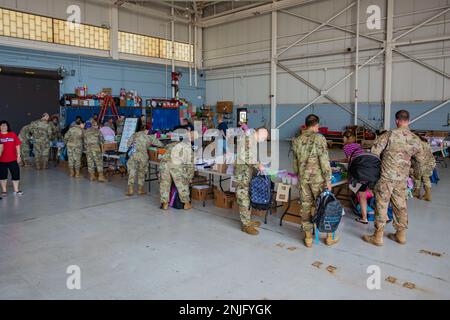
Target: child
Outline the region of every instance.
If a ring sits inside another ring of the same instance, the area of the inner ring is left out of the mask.
[[[343,137],[344,145],[343,150],[347,161],[349,162],[356,156],[360,154],[364,153],[364,151],[360,144],[356,143],[356,136],[352,130],[345,130]],[[362,184],[358,190],[358,196],[360,204],[361,210],[361,218],[357,218],[356,221],[363,224],[368,224],[367,213],[367,193],[368,187],[366,184]]]

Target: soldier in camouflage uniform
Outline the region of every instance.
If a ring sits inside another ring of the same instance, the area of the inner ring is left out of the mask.
[[[20,146],[20,152],[22,161],[21,161],[20,165],[23,166],[28,166],[30,165],[29,161],[30,151],[30,146],[31,134],[30,129],[31,125],[29,124],[28,124],[21,129],[18,136],[19,138],[22,143]]]
[[[116,127],[117,127],[116,131],[116,135],[118,136],[122,136],[123,131],[125,122],[125,116],[122,115],[121,114],[116,122]]]
[[[378,137],[373,146],[371,152],[382,157],[381,170],[381,175],[380,179],[375,187],[374,193],[376,198],[375,223],[375,232],[372,236],[367,235],[363,236],[363,240],[369,243],[379,246],[383,246],[383,236],[385,224],[388,219],[387,212],[390,201],[393,207],[393,225],[396,231],[395,235],[390,233],[387,237],[401,244],[406,244],[406,231],[408,223],[407,206],[406,202],[407,198],[407,180],[411,163],[411,158],[415,157],[420,167],[425,166],[422,146],[419,138],[409,130],[409,112],[404,109],[396,113],[396,119],[397,129],[392,130],[385,133]]]
[[[433,169],[435,168],[436,162],[429,143],[424,137],[418,137],[421,139],[421,143],[423,151],[424,160],[425,162],[423,166],[420,166],[418,162],[415,158],[412,158],[412,168],[415,188],[413,193],[414,197],[428,201],[431,201],[431,182],[430,177],[433,173]],[[421,192],[422,182],[424,186],[425,192],[423,199],[421,196]]]
[[[235,168],[234,169],[234,179],[236,183],[236,196],[240,214],[240,218],[242,225],[241,230],[251,235],[256,235],[260,233],[256,228],[260,226],[260,222],[251,220],[251,215],[249,191],[250,183],[255,170],[258,169],[262,170],[262,166],[257,161],[257,150],[256,143],[261,142],[267,139],[268,133],[266,129],[259,129],[255,131],[250,130],[242,135],[238,136],[238,144]]]
[[[192,208],[190,201],[190,186],[194,173],[193,153],[190,140],[185,141],[169,143],[165,148],[166,152],[161,156],[159,168],[160,176],[160,197],[161,207],[163,210],[167,210],[169,201],[171,185],[173,180],[179,194],[180,199],[184,204],[184,209],[187,210]],[[194,135],[192,131],[191,136]]]
[[[128,141],[128,148],[132,147],[133,152],[127,163],[129,177],[128,178],[128,189],[127,196],[132,196],[134,192],[135,179],[137,175],[138,189],[138,194],[141,195],[147,194],[144,189],[145,177],[148,172],[149,161],[148,148],[152,145],[160,147],[164,145],[153,135],[147,134],[146,126],[142,126],[139,131],[133,134]]]
[[[87,161],[89,176],[90,181],[96,181],[96,169],[98,174],[98,182],[106,182],[107,180],[103,173],[103,157],[101,149],[101,145],[104,141],[103,136],[99,130],[97,122],[93,121],[92,123],[88,122],[86,124],[86,129],[84,132],[84,144],[86,152]]]
[[[35,121],[31,123],[30,127],[30,131],[34,141],[33,148],[34,153],[35,157],[35,164],[37,170],[44,169],[48,168],[49,155],[50,149],[50,141],[52,134],[52,130],[51,126],[49,122],[49,115],[46,113],[44,113],[41,119]]]
[[[313,226],[311,220],[315,210],[316,200],[326,188],[331,191],[331,176],[332,174],[329,160],[327,143],[325,137],[318,133],[319,129],[319,117],[312,114],[306,117],[305,122],[306,128],[301,135],[294,139],[292,143],[293,147],[294,161],[293,168],[299,179],[299,188],[301,204],[301,213],[300,211],[302,229],[305,233],[305,247],[312,247],[312,236]],[[326,244],[330,246],[338,242],[339,239],[336,235],[333,240],[332,234],[327,234]]]
[[[76,178],[80,177],[81,160],[83,149],[84,122],[79,124],[80,125],[76,125],[70,128],[64,137],[64,141],[67,147],[68,161],[70,176]]]

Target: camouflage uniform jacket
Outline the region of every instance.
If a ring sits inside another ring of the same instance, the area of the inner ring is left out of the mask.
[[[32,135],[34,140],[47,141],[45,140],[50,141],[53,131],[51,127],[51,125],[48,121],[40,120],[35,120],[37,121],[33,121],[30,125],[30,131]]]
[[[125,120],[119,120],[121,119],[117,120],[116,125],[117,129],[116,130],[117,135],[122,135],[124,127]]]
[[[91,128],[86,129],[84,132],[84,144],[86,148],[90,148],[92,149],[97,147],[99,151],[101,145],[104,141],[103,135],[101,133],[99,129],[91,127]]]
[[[184,176],[192,178],[195,170],[194,165],[194,153],[190,144],[185,142],[171,142],[163,148],[167,151],[160,157],[160,162],[166,164],[171,168],[180,168]]]
[[[325,137],[320,134],[315,133],[311,131],[305,130],[302,134],[293,140],[293,147],[294,161],[293,165],[294,171],[298,176],[300,180],[300,183],[330,183],[332,174],[329,159],[327,144]]]
[[[29,143],[29,142],[31,139],[31,133],[30,128],[31,130],[31,124],[24,126],[20,131],[18,136],[21,142],[24,143]]]
[[[59,124],[50,123],[51,129],[52,129],[52,133],[50,139],[52,141],[57,141],[61,140],[62,136],[61,134],[61,130]]]
[[[83,129],[77,126],[73,126],[75,127],[71,127],[65,135],[64,137],[64,141],[67,147],[74,148],[79,148],[81,149],[83,145],[83,133],[84,135]]]
[[[135,150],[131,157],[129,157],[144,161],[148,161],[148,153],[147,151],[150,146],[153,145],[160,147],[163,147],[163,144],[153,135],[148,135],[146,131],[140,131],[133,134],[128,141],[127,145],[129,149],[133,143]]]
[[[415,157],[411,159],[413,171],[415,177],[426,176],[431,176],[434,168],[435,168],[436,162],[430,146],[428,142],[421,141],[422,148],[423,152],[424,162],[422,166],[420,166],[418,161],[417,161]]]
[[[257,151],[256,140],[249,134],[247,133],[243,136],[238,136],[238,142],[237,149],[236,162],[234,170],[234,174],[235,180],[239,183],[244,182],[248,182],[251,178],[255,170],[259,168],[259,164],[257,161]]]
[[[424,164],[423,149],[419,138],[407,128],[397,128],[383,134],[377,138],[371,150],[371,152],[381,157],[382,158],[381,169],[381,177],[390,180],[399,181],[407,179],[411,165],[411,159],[414,155],[420,166]]]

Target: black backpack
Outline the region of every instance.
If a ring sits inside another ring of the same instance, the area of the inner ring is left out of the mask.
[[[332,233],[336,231],[341,220],[343,211],[343,208],[340,202],[338,201],[333,193],[327,190],[320,194],[317,200],[316,207],[316,212],[313,218],[312,217],[312,222],[320,232],[328,233]]]
[[[380,178],[381,172],[381,161],[380,157],[372,153],[368,152],[364,152],[355,156],[356,157],[351,157],[348,168],[348,173],[351,180],[361,183],[368,184],[369,188],[373,188]]]

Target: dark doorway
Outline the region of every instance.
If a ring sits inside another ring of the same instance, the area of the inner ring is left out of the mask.
[[[59,83],[57,79],[41,78],[34,74],[34,76],[20,75],[12,75],[0,73],[0,119],[5,119],[10,123],[14,132],[18,133],[23,126],[41,117],[44,112],[51,114],[59,114]]]

